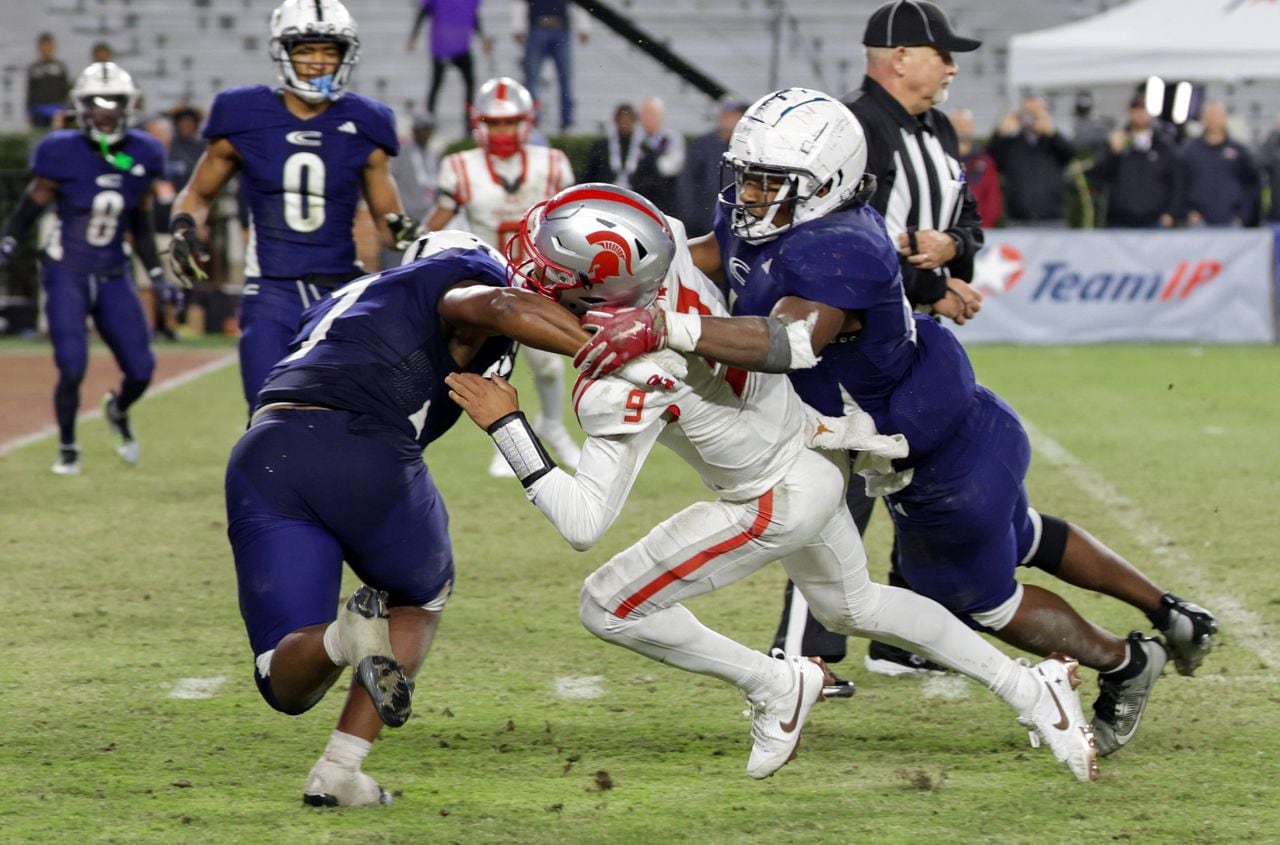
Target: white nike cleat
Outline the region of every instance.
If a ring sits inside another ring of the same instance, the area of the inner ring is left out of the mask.
[[[390,727],[399,727],[407,721],[411,713],[413,684],[394,657],[389,636],[389,612],[386,605],[386,594],[363,585],[351,596],[339,613],[337,623],[341,655],[354,668],[358,682],[369,694],[381,720]]]
[[[500,451],[495,450],[488,469],[489,476],[496,478],[515,478],[516,474],[507,460]]]
[[[1077,675],[1078,663],[1075,659],[1053,653],[1050,657],[1026,669],[1034,674],[1040,686],[1040,696],[1029,712],[1018,717],[1018,723],[1029,729],[1031,745],[1037,748],[1043,741],[1060,762],[1066,763],[1078,780],[1089,781],[1098,779],[1097,749],[1092,728],[1085,718],[1079,696],[1076,690],[1080,683]]]
[[[359,770],[342,766],[322,756],[311,770],[304,788],[303,801],[305,805],[320,807],[351,807],[391,804],[391,796],[373,778]]]
[[[534,422],[533,429],[541,441],[554,452],[563,468],[576,473],[580,461],[581,451],[580,447],[573,441],[564,425],[560,423],[548,425],[539,419]]]
[[[69,476],[77,476],[81,474],[80,451],[76,444],[60,446],[58,459],[50,469],[55,475]]]
[[[767,778],[796,756],[796,751],[803,726],[814,703],[822,698],[824,683],[827,673],[821,659],[796,656],[788,656],[781,659],[782,669],[790,683],[782,694],[756,701],[749,700],[751,707],[753,744],[746,769],[750,776],[757,779]],[[775,650],[775,656],[782,653]]]

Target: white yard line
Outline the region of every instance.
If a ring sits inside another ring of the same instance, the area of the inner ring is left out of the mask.
[[[603,685],[605,680],[604,676],[594,675],[592,676],[567,676],[557,677],[554,682],[556,693],[561,699],[574,700],[594,699],[602,697],[604,693]]]
[[[1280,667],[1280,648],[1271,639],[1260,615],[1246,608],[1233,596],[1215,589],[1216,582],[1204,565],[1178,544],[1135,502],[1122,494],[1100,474],[1085,464],[1058,442],[1024,418],[1023,423],[1036,453],[1064,472],[1082,491],[1101,504],[1110,508],[1115,519],[1136,537],[1177,581],[1178,594],[1211,610],[1227,630],[1234,646],[1254,652],[1268,670]]]
[[[207,678],[183,678],[174,684],[168,694],[170,698],[189,700],[211,699],[227,681],[225,675]]]
[[[237,360],[237,353],[229,353],[199,367],[158,383],[149,388],[146,395],[151,396],[158,395],[186,385],[208,374],[227,367]],[[57,425],[50,424],[34,432],[0,443],[0,457],[32,444],[53,436],[57,433]],[[78,422],[91,421],[102,417],[101,407],[95,407],[79,414],[77,418]]]

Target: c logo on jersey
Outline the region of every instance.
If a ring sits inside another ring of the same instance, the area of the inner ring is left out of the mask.
[[[747,262],[735,256],[730,259],[729,264],[729,274],[737,285],[745,285],[748,276],[750,272],[750,267]]]
[[[300,130],[287,133],[285,137],[289,144],[301,146],[318,147],[322,145],[322,132],[313,130]]]
[[[1019,250],[1007,243],[990,244],[980,252],[975,264],[973,287],[984,294],[1000,294],[1009,292],[1018,284],[1024,273],[1024,258]]]
[[[621,269],[624,264],[627,273],[631,273],[631,248],[621,236],[612,232],[602,231],[587,236],[586,241],[593,245],[600,245],[601,249],[592,260],[589,270],[588,282],[592,284],[600,283],[610,277],[621,275]]]
[[[96,176],[95,183],[98,187],[109,189],[118,189],[122,187],[123,183],[123,174],[119,173],[107,173]]]

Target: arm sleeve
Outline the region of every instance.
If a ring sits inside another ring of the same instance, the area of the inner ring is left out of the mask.
[[[437,203],[440,207],[452,211],[456,211],[467,204],[468,200],[465,181],[465,166],[457,154],[451,154],[442,160],[439,169]]]
[[[911,305],[931,305],[944,297],[947,291],[946,275],[935,270],[921,270],[903,259],[901,265],[904,292]]]
[[[149,209],[145,211],[140,205],[135,207],[129,212],[130,220],[130,226],[133,237],[133,248],[149,274],[161,266],[155,240],[152,217]]]
[[[570,475],[557,467],[526,489],[526,496],[548,519],[571,546],[580,551],[588,550],[601,538],[617,518],[647,456],[656,442],[665,424],[659,421],[635,433],[608,437],[590,437],[584,445],[576,475]]]

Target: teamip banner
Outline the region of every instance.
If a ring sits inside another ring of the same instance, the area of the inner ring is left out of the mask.
[[[976,264],[974,284],[985,294],[981,313],[964,327],[953,327],[962,341],[1044,344],[1126,341],[1170,341],[1220,343],[1274,342],[1276,338],[1273,298],[1275,283],[1274,240],[1270,230],[1088,231],[990,230]]]

